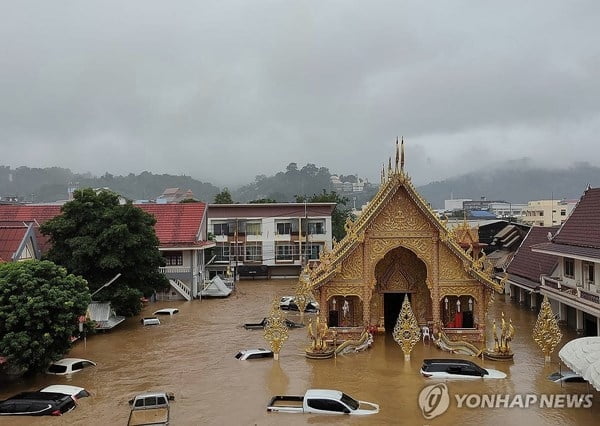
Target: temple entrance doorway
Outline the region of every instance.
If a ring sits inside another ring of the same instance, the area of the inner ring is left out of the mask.
[[[427,283],[427,268],[424,262],[412,251],[403,247],[396,247],[388,252],[375,266],[375,278],[377,282],[373,291],[370,303],[370,324],[377,324],[378,329],[388,333],[392,332],[397,320],[404,299],[404,295],[408,295],[413,313],[419,325],[427,325],[432,319],[432,304],[431,295]]]
[[[385,329],[387,334],[391,334],[393,331],[397,321],[405,295],[408,294],[409,301],[411,301],[411,293],[384,293],[384,323]]]

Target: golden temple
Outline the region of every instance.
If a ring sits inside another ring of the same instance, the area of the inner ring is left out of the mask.
[[[456,233],[448,228],[416,190],[404,169],[404,140],[399,147],[397,139],[395,168],[390,157],[387,169],[382,169],[380,189],[356,221],[348,220],[346,224],[346,237],[334,245],[332,250],[322,254],[319,265],[310,272],[310,286],[321,307],[320,319],[331,327],[366,328],[391,331],[398,318],[404,295],[408,295],[419,326],[427,326],[435,333],[443,330],[453,340],[483,341],[485,334],[485,314],[494,292],[501,292],[503,286],[492,278],[492,270],[479,258],[474,258],[460,246]]]

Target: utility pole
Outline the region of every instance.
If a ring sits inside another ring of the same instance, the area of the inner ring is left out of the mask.
[[[308,263],[308,238],[309,228],[308,224],[307,207],[307,203],[306,196],[304,201],[305,207],[305,224],[306,230],[305,234],[306,236],[306,240],[304,248],[304,265],[305,267]]]

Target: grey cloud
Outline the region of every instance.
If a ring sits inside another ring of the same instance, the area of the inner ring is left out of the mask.
[[[188,174],[200,179],[230,185],[282,170],[290,161],[328,166],[333,173],[357,173],[377,182],[381,165],[393,153],[395,136],[403,134],[407,143],[407,167],[415,182],[423,183],[505,160],[527,157],[534,163],[556,165],[599,157],[595,142],[600,125],[600,32],[596,21],[600,7],[595,1],[467,2],[382,2],[180,1],[171,2],[132,0],[125,2],[12,2],[1,7],[0,29],[0,165],[61,166],[80,171],[119,174],[147,170],[159,173]]]

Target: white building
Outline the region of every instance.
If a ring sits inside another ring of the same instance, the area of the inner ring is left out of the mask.
[[[538,200],[528,202],[527,206],[522,211],[521,220],[526,224],[533,226],[554,226],[563,224],[567,219],[577,204],[577,200]]]
[[[213,236],[216,243],[214,250],[214,259],[207,268],[214,273],[224,272],[227,268],[234,270],[240,278],[260,276],[276,277],[298,276],[302,265],[318,260],[320,253],[332,249],[332,213],[337,203],[266,203],[264,204],[210,204],[208,211],[208,230]]]

